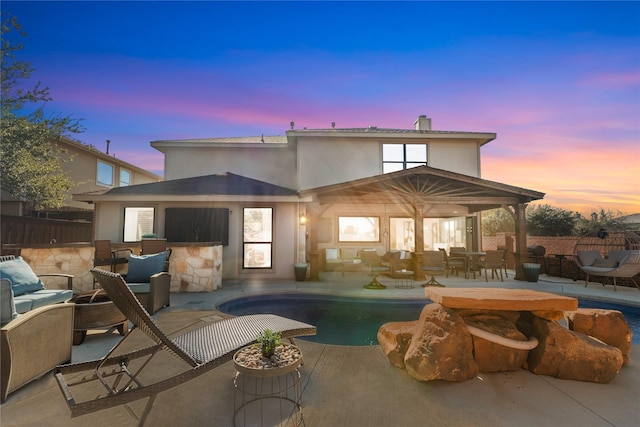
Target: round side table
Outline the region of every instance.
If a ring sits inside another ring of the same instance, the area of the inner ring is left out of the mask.
[[[413,279],[414,275],[414,271],[394,271],[395,281],[395,288],[406,289],[410,289],[414,288]]]
[[[234,426],[264,426],[287,425],[299,426],[302,422],[302,412],[301,399],[302,389],[299,369],[302,359],[300,348],[290,344],[282,344],[275,351],[289,351],[290,359],[275,366],[271,365],[257,366],[255,357],[262,359],[255,345],[245,347],[236,352],[233,359],[236,372],[234,379]],[[247,359],[255,359],[247,364]]]

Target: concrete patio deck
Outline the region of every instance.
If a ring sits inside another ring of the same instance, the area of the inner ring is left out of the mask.
[[[309,427],[340,426],[556,426],[638,426],[640,386],[640,346],[633,345],[630,361],[610,384],[594,384],[535,375],[523,370],[508,373],[480,374],[473,380],[460,383],[435,382],[421,383],[408,376],[406,372],[391,365],[378,346],[358,347],[327,345],[300,340],[296,341],[303,351],[305,363],[302,367],[304,425]],[[207,294],[171,294],[171,307],[160,311],[155,317],[165,330],[173,332],[208,321],[219,303],[244,295],[277,292],[307,292],[371,298],[412,298],[425,296],[419,284],[413,289],[395,289],[393,280],[383,276],[379,279],[389,287],[385,290],[368,290],[362,288],[371,278],[360,274],[323,273],[321,282],[267,281],[224,281],[222,289]],[[159,395],[145,424],[149,426],[231,426],[233,414],[233,363],[227,363],[217,369]],[[52,375],[48,374],[12,394],[0,408],[1,426],[136,426],[145,400],[72,419]],[[510,271],[510,278],[503,282],[481,278],[467,280],[462,277],[437,278],[448,287],[497,287],[534,289],[566,295],[640,306],[640,289],[619,287],[616,293],[612,287],[592,283],[585,289],[584,283],[542,275],[536,283],[514,281]],[[101,356],[120,339],[119,335],[99,330],[90,332],[85,342],[73,348],[73,362],[87,360]]]

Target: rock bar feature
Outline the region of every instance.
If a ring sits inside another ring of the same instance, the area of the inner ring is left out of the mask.
[[[578,300],[574,298],[556,295],[551,293],[525,289],[479,288],[441,288],[427,287],[424,292],[427,298],[448,308],[461,309],[471,309],[517,311],[574,311],[578,309]]]

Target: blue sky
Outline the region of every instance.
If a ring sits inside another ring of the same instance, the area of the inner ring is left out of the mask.
[[[53,112],[81,117],[86,131],[76,137],[103,150],[109,138],[112,154],[162,175],[162,155],[148,145],[152,140],[253,135],[283,135],[293,120],[299,128],[368,126],[410,128],[420,113],[431,117],[436,130],[497,132],[497,139],[482,148],[482,178],[546,192],[545,203],[586,213],[602,208],[640,213],[640,2],[163,2],[21,2],[3,1],[2,10],[16,16],[28,34],[19,58],[32,63],[35,78],[50,88],[54,101],[47,107]]]

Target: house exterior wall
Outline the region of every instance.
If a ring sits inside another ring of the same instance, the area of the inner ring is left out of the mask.
[[[344,138],[327,140],[319,137],[310,137],[308,138],[298,138],[298,160],[299,168],[298,189],[308,189],[357,179],[381,174],[381,146],[376,140],[348,138]]]
[[[300,254],[298,203],[247,203],[112,203],[104,202],[97,204],[96,212],[96,239],[109,239],[115,244],[123,243],[124,223],[124,207],[155,207],[154,229],[159,238],[165,236],[165,209],[185,207],[194,208],[225,208],[230,209],[229,227],[229,244],[222,249],[222,277],[230,279],[258,277],[273,278],[290,278],[293,274],[293,264],[297,261],[304,261]],[[242,213],[244,207],[272,207],[274,211],[272,269],[242,269],[243,245],[243,222]]]
[[[480,143],[467,141],[463,142],[434,141],[429,143],[428,148],[428,166],[440,169],[480,178],[481,177],[480,162]]]
[[[408,220],[413,220],[413,212],[410,212],[401,205],[377,204],[363,204],[359,205],[351,204],[334,204],[323,212],[321,218],[314,220],[321,221],[330,228],[327,230],[322,230],[322,237],[318,244],[318,249],[342,247],[365,248],[375,248],[378,254],[382,255],[392,248],[390,242],[390,218],[405,218]],[[338,234],[338,218],[342,216],[378,217],[380,221],[380,242],[340,242]],[[426,219],[442,217],[437,209],[422,217]],[[458,213],[459,217],[466,217],[466,210],[461,208],[464,212]],[[432,250],[436,248],[429,247],[425,240],[426,249]],[[476,221],[478,215],[472,215]],[[448,211],[447,217],[451,215]],[[324,239],[325,235],[329,239]]]
[[[230,144],[226,146],[219,144],[215,146],[204,147],[166,148],[165,153],[165,179],[169,180],[183,178],[216,174],[222,174],[227,172],[267,182],[287,188],[296,189],[296,156],[295,149],[285,144],[263,144],[255,146],[255,144]]]
[[[405,140],[400,137],[391,139],[363,138],[334,138],[330,140],[320,137],[298,138],[299,189],[306,189],[329,185],[382,174],[382,143],[407,143],[428,144],[428,166],[476,177],[480,177],[480,147],[479,142],[459,139],[441,140],[430,138]]]

